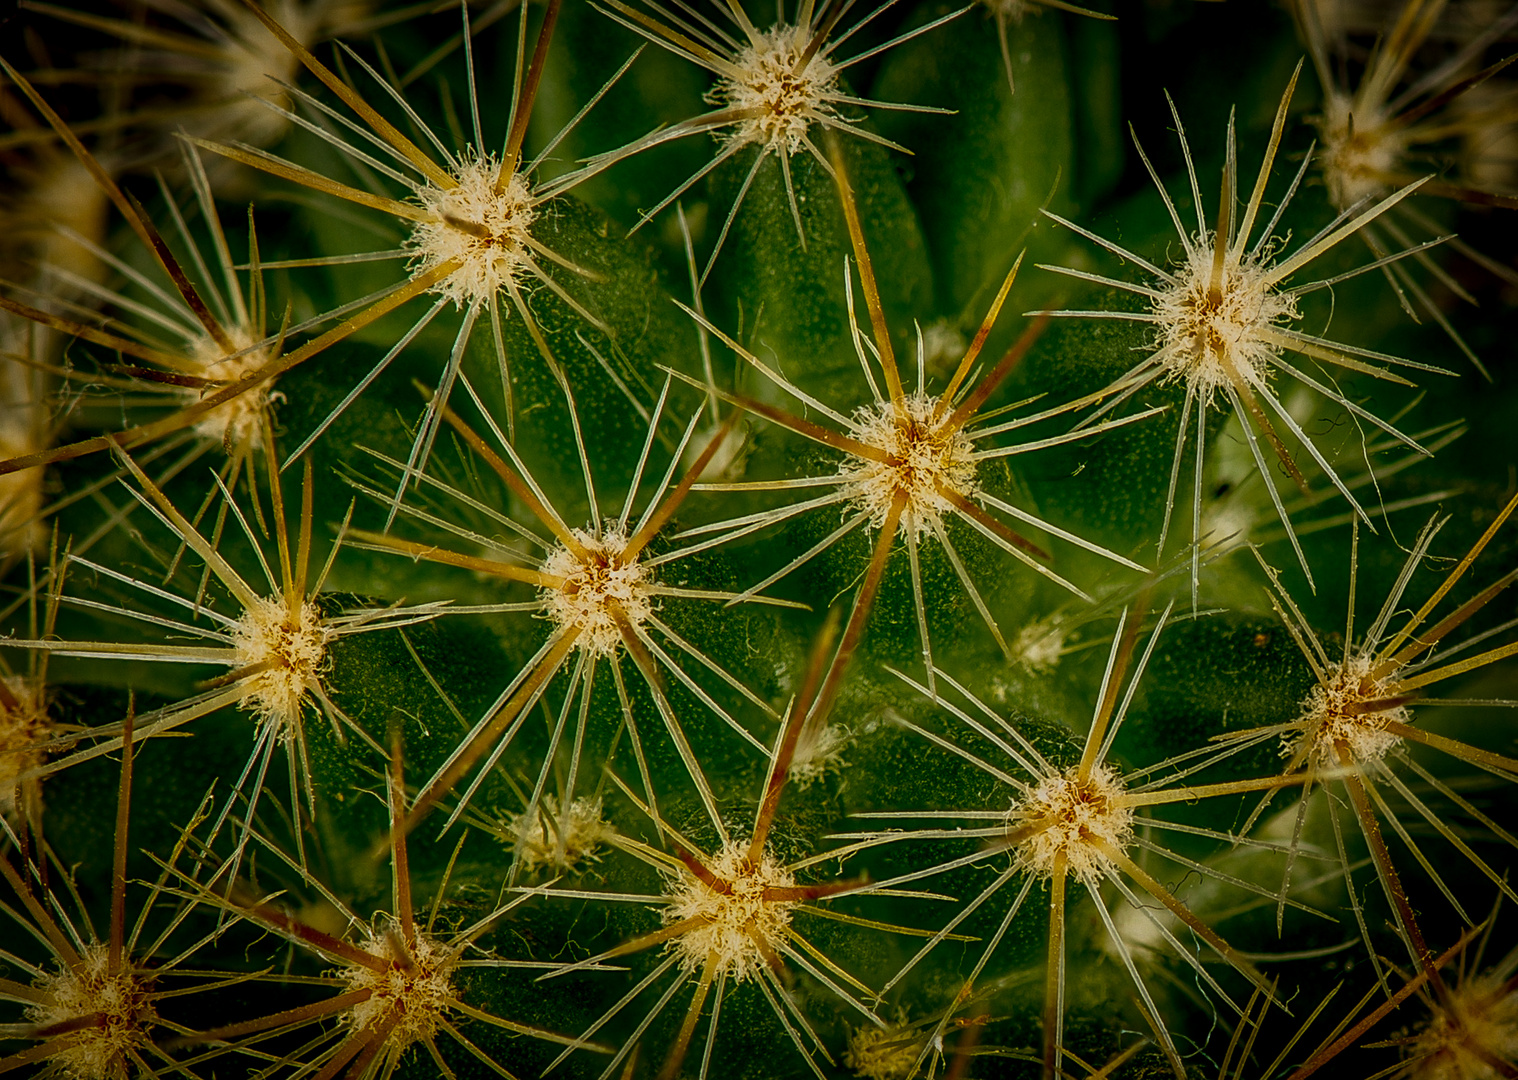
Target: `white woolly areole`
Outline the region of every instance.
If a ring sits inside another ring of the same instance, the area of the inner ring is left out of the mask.
[[[888,462],[850,455],[838,467],[851,508],[870,514],[869,527],[882,528],[898,492],[907,499],[901,525],[920,540],[953,506],[940,490],[948,490],[968,500],[977,490],[973,442],[959,429],[950,430],[946,422],[952,410],[946,407],[938,421],[932,418],[938,399],[919,393],[908,395],[903,402],[904,419],[891,402],[874,402],[855,411],[849,435],[889,455]]]
[[[22,774],[43,764],[46,756],[39,746],[52,733],[52,724],[48,716],[41,686],[22,674],[0,678],[16,705],[15,709],[0,703],[0,816],[15,823],[22,796],[18,779]]]
[[[1342,764],[1336,748],[1343,745],[1355,763],[1379,760],[1401,741],[1401,737],[1386,730],[1388,722],[1409,723],[1411,718],[1407,709],[1400,705],[1385,709],[1365,710],[1364,704],[1396,696],[1391,686],[1396,671],[1380,679],[1371,677],[1377,662],[1373,656],[1357,656],[1352,658],[1313,687],[1303,703],[1296,731],[1287,736],[1282,754],[1296,754],[1307,742],[1310,758],[1317,767],[1332,768]]]
[[[294,83],[300,62],[290,51],[252,12],[229,6],[221,11],[230,31],[218,47],[227,99],[234,100],[238,95],[251,94],[273,99],[280,88],[277,82]],[[273,0],[265,8],[296,40],[308,46],[314,45],[317,34],[316,4],[309,6],[284,0]],[[279,94],[278,100],[283,104],[285,95]]]
[[[820,780],[829,772],[839,772],[847,764],[842,757],[852,738],[852,732],[847,728],[837,725],[826,725],[813,729],[804,727],[796,743],[787,780],[798,790],[803,790]]]
[[[261,449],[263,428],[261,418],[272,397],[267,381],[247,390],[203,413],[193,428],[202,436],[220,442],[230,450]],[[190,349],[199,376],[217,384],[189,393],[192,402],[211,395],[262,368],[271,358],[268,349],[248,349],[254,343],[251,336],[244,328],[232,326],[225,329],[233,347],[231,354],[209,336],[199,339]]]
[[[510,815],[505,827],[524,870],[531,873],[550,865],[560,870],[571,870],[583,861],[594,861],[599,858],[598,849],[616,830],[602,818],[603,803],[600,797],[574,799],[566,811],[561,811],[557,796],[546,794],[535,812]],[[562,834],[563,854],[558,853]]]
[[[1077,766],[1043,780],[1010,808],[1006,821],[1008,833],[1029,832],[1013,846],[1014,858],[1023,870],[1047,878],[1053,876],[1056,855],[1064,853],[1069,871],[1089,885],[1105,876],[1113,864],[1095,841],[1103,841],[1122,852],[1132,840],[1134,811],[1119,801],[1125,789],[1114,771],[1100,762],[1093,766],[1086,780],[1080,781]]]
[[[738,121],[726,135],[727,142],[742,145],[758,142],[771,152],[793,155],[802,149],[812,122],[837,116],[828,100],[838,92],[839,68],[826,58],[827,46],[818,49],[798,72],[797,63],[808,48],[811,32],[803,26],[781,26],[771,29],[737,53],[731,62],[737,76],[723,76],[706,97],[710,104],[750,111],[754,114]]]
[[[1011,644],[1011,653],[1017,663],[1030,672],[1037,674],[1044,674],[1054,669],[1061,659],[1068,631],[1057,619],[1050,617],[1029,622],[1022,627]]]
[[[283,86],[295,83],[300,67],[298,59],[251,12],[232,5],[220,5],[215,9],[227,25],[227,33],[209,45],[217,57],[206,65],[206,78],[201,97],[205,113],[192,119],[197,132],[224,139],[235,138],[260,146],[270,145],[286,132],[287,119],[261,103],[261,99],[288,110],[293,104]],[[320,34],[317,2],[309,5],[276,0],[264,7],[295,39],[312,48]]]
[[[463,158],[453,172],[458,185],[450,190],[430,185],[419,190],[416,198],[435,218],[417,223],[405,245],[413,258],[407,266],[414,278],[453,258],[463,265],[431,288],[458,306],[486,302],[509,283],[523,276],[532,261],[529,245],[531,227],[538,216],[530,186],[522,174],[513,174],[498,193],[494,185],[501,162],[491,153]]]
[[[1322,140],[1320,163],[1330,198],[1336,208],[1343,210],[1364,199],[1386,194],[1394,185],[1400,162],[1408,148],[1404,131],[1387,121],[1391,119],[1380,109],[1356,112],[1351,98],[1337,93],[1329,93],[1323,113],[1315,122]]]
[[[1518,996],[1500,976],[1489,973],[1450,988],[1448,1006],[1438,1008],[1429,1023],[1404,1046],[1404,1056],[1409,1060],[1404,1075],[1412,1080],[1496,1080],[1503,1075],[1492,1063],[1518,1061]]]
[[[126,965],[115,975],[109,974],[109,953],[105,945],[92,945],[81,950],[79,968],[65,967],[34,982],[45,1000],[27,1007],[26,1018],[42,1029],[92,1016],[94,1022],[49,1040],[50,1060],[54,1073],[78,1080],[123,1080],[137,1074],[131,1060],[150,1042],[144,1030],[156,1020],[146,982]]]
[[[702,968],[714,954],[717,972],[739,983],[757,975],[766,961],[758,942],[763,942],[771,954],[776,953],[800,901],[763,899],[765,888],[790,888],[796,885],[795,876],[766,850],[757,866],[748,862],[747,842],[731,841],[706,865],[713,875],[727,886],[727,892],[717,891],[684,869],[669,884],[669,902],[662,917],[666,926],[692,919],[701,920],[701,924],[671,941],[666,950],[678,954],[682,971],[690,972]]]
[[[923,1037],[908,1023],[904,1009],[898,1011],[896,1020],[882,1028],[869,1023],[851,1029],[843,1060],[844,1066],[867,1080],[907,1080],[915,1071],[918,1056],[922,1049]]]
[[[234,670],[257,665],[269,665],[239,681],[244,690],[241,706],[255,713],[259,721],[280,725],[289,738],[307,689],[315,685],[332,635],[315,603],[305,600],[292,609],[287,607],[283,598],[257,598],[232,628],[236,654]]]
[[[589,555],[584,562],[566,547],[551,549],[541,569],[545,574],[564,579],[562,586],[544,586],[539,595],[548,616],[560,630],[579,629],[578,644],[599,656],[610,656],[619,648],[622,640],[617,614],[633,627],[640,626],[655,610],[651,590],[655,583],[652,573],[635,561],[625,565],[619,560],[629,537],[611,527],[598,536],[586,530],[575,529],[572,534]]]
[[[352,1007],[347,1020],[357,1031],[367,1031],[393,1020],[397,1021],[385,1042],[402,1049],[418,1039],[430,1039],[439,1031],[441,1017],[454,999],[452,976],[458,956],[446,946],[418,932],[413,945],[404,949],[398,926],[387,926],[358,945],[363,951],[387,961],[384,971],[357,965],[348,966],[343,974],[350,991],[369,990],[372,996]]]
[[[1202,551],[1212,550],[1225,543],[1242,543],[1247,541],[1258,517],[1255,506],[1243,498],[1236,497],[1237,488],[1232,488],[1223,497],[1211,499],[1203,507],[1201,523]]]
[[[925,365],[930,372],[952,372],[967,351],[968,342],[957,326],[952,320],[946,318],[935,321],[921,330],[921,343]]]
[[[1166,372],[1166,382],[1184,381],[1209,404],[1215,392],[1234,383],[1230,371],[1243,383],[1263,381],[1280,349],[1266,338],[1276,325],[1300,318],[1294,294],[1276,291],[1268,281],[1270,250],[1268,243],[1257,255],[1244,255],[1237,263],[1226,256],[1218,290],[1212,289],[1215,234],[1195,236],[1188,259],[1173,268],[1174,285],[1159,284],[1160,296],[1152,301],[1152,313],[1157,317],[1157,331],[1153,346]]]

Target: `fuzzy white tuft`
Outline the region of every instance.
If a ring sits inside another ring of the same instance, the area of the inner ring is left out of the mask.
[[[739,75],[723,77],[707,97],[710,103],[748,112],[726,136],[727,141],[744,145],[756,142],[769,152],[793,155],[803,149],[809,129],[814,122],[838,116],[829,101],[838,93],[839,69],[826,58],[827,47],[818,49],[798,71],[798,63],[809,46],[810,32],[806,27],[778,26],[760,35],[737,54],[732,63]]]
[[[1112,863],[1095,841],[1101,841],[1123,851],[1132,840],[1134,811],[1120,801],[1124,788],[1116,773],[1104,764],[1096,764],[1083,782],[1074,767],[1044,779],[1008,810],[1007,825],[1009,833],[1027,833],[1013,848],[1015,859],[1024,870],[1046,878],[1054,875],[1056,855],[1064,854],[1070,872],[1089,886],[1109,874]]]
[[[534,814],[512,814],[506,824],[506,834],[511,840],[524,870],[529,874],[548,866],[561,871],[572,870],[583,862],[598,861],[598,849],[616,830],[602,818],[603,803],[600,798],[576,798],[564,812],[553,794],[546,794]],[[559,851],[561,835],[563,844],[562,856]]]
[[[1047,674],[1057,666],[1063,654],[1068,630],[1055,615],[1026,623],[1019,631],[1011,644],[1011,652],[1015,662],[1028,671],[1035,674]]]
[[[1330,91],[1324,104],[1324,113],[1315,120],[1323,143],[1320,161],[1329,196],[1336,208],[1343,210],[1363,200],[1384,195],[1399,185],[1400,164],[1408,148],[1406,132],[1379,108],[1360,105],[1344,94]]]
[[[881,1028],[869,1023],[852,1029],[843,1058],[844,1066],[866,1080],[906,1080],[914,1074],[924,1037],[906,1022],[906,1013],[899,1010],[896,1021]]]
[[[847,764],[842,755],[851,743],[853,735],[851,730],[840,725],[825,725],[813,730],[804,728],[796,744],[789,772],[789,782],[798,790],[803,790],[820,780],[829,772],[840,773]]]
[[[903,402],[904,419],[890,402],[876,402],[856,410],[849,435],[889,455],[889,461],[850,456],[839,465],[851,507],[870,513],[870,527],[881,528],[898,493],[905,494],[906,506],[901,525],[918,540],[954,508],[942,492],[946,490],[968,499],[977,491],[973,442],[961,429],[947,425],[948,409],[935,421],[933,414],[939,399],[921,393],[908,395]]]
[[[746,842],[732,841],[707,865],[713,875],[727,886],[726,892],[716,890],[683,869],[671,883],[663,920],[668,925],[695,918],[702,923],[670,942],[668,949],[678,955],[683,971],[702,969],[710,957],[716,957],[716,971],[739,983],[756,976],[766,962],[765,951],[775,955],[800,901],[766,900],[763,895],[766,888],[789,888],[796,885],[794,875],[766,851],[756,867],[749,862]]]
[[[1466,980],[1450,989],[1428,1024],[1404,1041],[1403,1052],[1407,1061],[1401,1074],[1412,1080],[1495,1080],[1506,1072],[1498,1069],[1497,1064],[1518,1061],[1518,996],[1510,982],[1492,973]]]
[[[1175,284],[1161,287],[1151,309],[1158,323],[1154,348],[1167,382],[1183,381],[1209,403],[1216,392],[1236,383],[1257,385],[1268,377],[1271,363],[1281,350],[1268,339],[1277,326],[1301,318],[1293,293],[1277,291],[1269,282],[1270,245],[1257,254],[1236,259],[1226,254],[1217,289],[1212,284],[1215,234],[1195,237],[1187,259],[1174,268]]]
[[[599,656],[612,656],[623,642],[617,615],[633,627],[638,627],[654,613],[653,576],[639,563],[622,564],[620,558],[629,538],[610,527],[599,536],[585,530],[573,530],[574,536],[589,555],[589,562],[583,562],[565,546],[552,549],[542,567],[544,573],[564,580],[562,585],[544,588],[539,592],[549,618],[562,630],[579,629],[579,644]]]
[[[266,382],[241,393],[204,413],[194,427],[198,434],[223,444],[229,451],[261,449],[263,432],[262,416],[272,397]],[[190,349],[200,377],[217,384],[202,390],[192,391],[189,396],[192,402],[239,381],[266,365],[271,359],[268,349],[250,349],[252,338],[245,330],[235,326],[226,329],[234,347],[230,355],[209,336],[201,338]]]
[[[452,976],[458,958],[453,950],[419,933],[410,949],[405,947],[398,927],[389,926],[360,943],[362,950],[388,962],[384,970],[354,964],[344,972],[350,991],[369,990],[372,995],[349,1010],[348,1019],[354,1029],[365,1032],[394,1022],[385,1042],[401,1049],[420,1039],[432,1039],[441,1028],[443,1015],[455,999]]]
[[[290,609],[282,598],[259,598],[239,619],[232,630],[236,652],[236,670],[256,666],[260,669],[240,680],[244,690],[241,706],[254,712],[260,722],[278,725],[289,737],[307,692],[316,682],[333,635],[315,604],[307,600]]]
[[[1395,674],[1378,679],[1371,677],[1377,662],[1374,657],[1360,656],[1351,658],[1312,689],[1303,704],[1296,731],[1288,734],[1282,753],[1295,754],[1305,747],[1313,763],[1322,769],[1341,765],[1337,748],[1342,745],[1355,763],[1378,761],[1401,741],[1401,737],[1386,730],[1389,722],[1409,723],[1408,709],[1400,705],[1379,709],[1365,709],[1366,704],[1395,696],[1390,686],[1395,682]]]
[[[537,210],[529,184],[521,174],[513,174],[497,192],[495,181],[501,164],[493,154],[463,157],[453,173],[458,185],[448,189],[430,185],[420,189],[416,198],[435,218],[417,223],[405,246],[413,257],[408,269],[416,277],[453,258],[463,265],[432,288],[459,307],[484,303],[528,272],[533,260],[529,244]]]
[[[27,1008],[27,1018],[43,1030],[90,1017],[94,1020],[49,1041],[51,1071],[74,1080],[123,1080],[137,1074],[133,1062],[150,1042],[145,1031],[156,1019],[145,980],[136,972],[125,966],[114,975],[109,972],[109,953],[104,945],[91,945],[80,951],[80,964],[43,977],[35,983],[44,1000]]]
[[[969,342],[954,321],[945,318],[937,320],[922,328],[921,339],[925,366],[928,372],[946,377],[954,372],[969,347]]]

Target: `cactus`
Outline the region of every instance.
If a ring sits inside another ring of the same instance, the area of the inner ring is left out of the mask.
[[[569,0],[403,6],[369,0],[27,3],[7,33],[0,539],[6,583],[0,685],[0,1072],[88,1080],[140,1077],[869,1077],[1379,1077],[1474,1080],[1518,1071],[1514,861],[1518,624],[1511,365],[1518,11],[1473,2],[1106,4]]]

